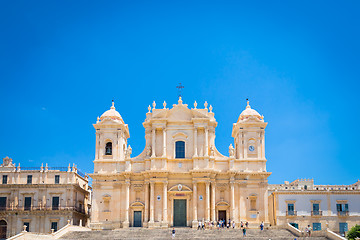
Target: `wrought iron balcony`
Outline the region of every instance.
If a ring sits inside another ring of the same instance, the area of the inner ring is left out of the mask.
[[[286,211],[286,216],[297,216],[297,211]]]
[[[311,211],[311,216],[322,216],[322,211],[318,210],[319,211]]]
[[[0,207],[0,212],[9,211],[50,211],[63,211],[61,210],[75,211],[80,213],[87,214],[84,207],[74,206],[69,206],[65,207],[61,206],[53,206],[49,207],[37,206],[23,207],[25,206],[20,207],[18,206],[16,207]]]
[[[349,216],[349,211],[338,211],[337,214],[339,216]]]

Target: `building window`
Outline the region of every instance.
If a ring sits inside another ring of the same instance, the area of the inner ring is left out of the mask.
[[[339,231],[341,235],[341,236],[345,236],[345,234],[348,230],[348,223],[344,222],[346,223],[340,222],[339,225]]]
[[[319,208],[319,203],[313,203],[312,208],[312,215],[321,215],[320,206]]]
[[[112,155],[112,144],[113,143],[109,142],[107,143],[106,144],[105,151],[105,155]]]
[[[58,229],[58,223],[56,222],[51,222],[51,229],[55,230],[54,231],[55,233]]]
[[[24,222],[24,224],[26,227],[26,231],[29,232],[30,228],[30,223],[28,222]]]
[[[348,204],[346,203],[338,203],[337,205],[336,203],[338,215],[343,216],[348,215],[349,211],[348,210]]]
[[[32,184],[32,175],[27,175],[27,184]]]
[[[7,197],[0,197],[0,212],[2,209],[2,211],[6,210],[6,203]]]
[[[321,223],[313,223],[313,231],[320,231],[321,229]]]
[[[3,175],[2,182],[2,184],[7,184],[8,182],[8,176],[7,175]]]
[[[31,197],[25,197],[24,202],[24,210],[30,210],[31,208]]]
[[[52,200],[52,210],[58,210],[59,208],[59,197],[53,197]]]
[[[185,142],[183,141],[177,141],[175,144],[175,150],[176,148],[175,154],[176,152],[175,157],[176,158],[185,158]]]
[[[287,206],[287,215],[292,216],[296,215],[296,213],[294,207],[294,203],[288,203]]]
[[[60,175],[55,175],[55,184],[59,184],[60,182]]]

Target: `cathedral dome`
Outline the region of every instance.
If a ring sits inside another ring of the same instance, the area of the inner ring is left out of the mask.
[[[115,110],[114,104],[114,100],[110,109],[111,110],[108,110],[101,115],[100,120],[102,120],[106,118],[110,118],[116,120],[122,120],[122,118],[119,112]]]
[[[247,101],[247,105],[245,110],[243,110],[239,117],[238,121],[241,120],[242,120],[251,116],[255,117],[259,119],[263,119],[263,116],[262,116],[255,110],[250,107],[249,102],[250,101]]]

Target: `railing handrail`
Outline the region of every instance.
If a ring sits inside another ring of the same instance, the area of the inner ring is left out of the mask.
[[[18,206],[16,207],[0,207],[0,211],[19,211],[17,210],[24,211],[30,211],[55,210],[74,210],[78,212],[85,213],[86,213],[85,208],[86,207],[72,206],[45,206],[47,207],[39,206],[28,206],[30,207],[24,206]]]
[[[316,211],[311,211],[311,215],[322,215],[322,210],[318,210]]]
[[[295,211],[286,211],[286,215],[289,216],[296,216],[297,215],[297,211],[293,210]]]

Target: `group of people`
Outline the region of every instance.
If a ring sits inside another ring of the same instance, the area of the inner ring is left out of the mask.
[[[229,228],[235,228],[235,221],[231,221],[231,219],[226,223],[225,219],[221,219],[217,221],[207,221],[203,220],[202,222],[201,219],[198,223],[198,230],[213,229],[218,228],[216,229]]]
[[[234,230],[235,226],[235,221],[231,221],[231,219],[226,223],[225,219],[220,219],[220,220],[213,222],[215,221],[204,221],[206,220],[201,221],[201,219],[198,223],[198,227],[197,230],[214,229],[216,226],[219,231],[222,228],[228,228],[228,229],[232,227]],[[243,233],[243,237],[246,237],[246,232],[249,225],[249,223],[247,222],[243,223],[241,220],[240,227],[241,228]],[[309,237],[310,236],[312,228],[311,228],[309,224],[306,230],[307,233]],[[264,229],[264,224],[262,221],[259,227],[262,232]],[[173,227],[172,233],[172,237],[175,238],[175,230]]]

